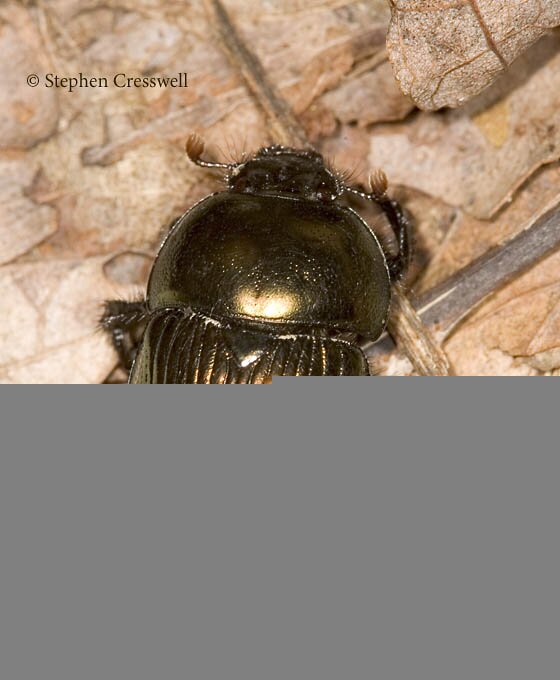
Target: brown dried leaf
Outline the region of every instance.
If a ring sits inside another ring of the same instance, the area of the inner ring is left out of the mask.
[[[492,297],[446,344],[446,349],[458,374],[498,374],[533,375],[541,371],[551,371],[560,367],[560,253],[556,253]]]
[[[48,61],[40,49],[39,37],[26,11],[16,3],[7,3],[0,10],[0,81],[2,88],[2,105],[0,109],[0,148],[29,148],[52,133],[56,128],[58,120],[58,108],[56,90],[41,87],[30,87],[26,80],[28,75],[35,74],[43,78],[44,73],[48,70]]]
[[[318,101],[321,95],[337,87],[344,78],[352,79],[352,70],[373,55],[384,50],[388,11],[384,0],[366,4],[358,2],[340,3],[318,2],[312,12],[302,13],[297,3],[281,14],[273,7],[247,13],[246,3],[233,0],[227,4],[248,42],[260,57],[272,80],[277,84],[295,112],[302,116],[313,137],[333,129],[332,121],[339,116],[339,107],[347,107],[340,115],[342,120],[349,114],[345,99],[333,100],[329,105]],[[235,112],[234,121],[243,120],[243,137],[249,137],[245,146],[252,148],[271,140],[258,113],[239,77],[205,26],[206,15],[197,8],[191,11],[207,35],[201,43],[192,32],[193,20],[185,28],[190,38],[188,67],[182,55],[178,61],[177,70],[188,70],[192,75],[189,101],[169,104],[162,115],[117,131],[110,129],[104,142],[84,150],[83,160],[87,164],[107,165],[119,160],[127,151],[154,139],[174,141],[184,138],[185,130],[195,127],[212,140],[212,130],[218,127],[221,136],[230,131],[232,139],[239,135],[238,131],[227,119]],[[120,69],[129,68],[136,58],[136,43],[127,37],[131,29],[150,44],[152,33],[143,27],[142,19],[136,16],[127,20],[122,28],[117,27],[118,37],[101,38],[92,44],[87,53],[92,58],[116,59]],[[373,82],[381,76],[381,93],[390,92],[390,100],[381,99],[378,106],[380,113],[372,118],[387,120],[400,119],[411,107],[395,89],[394,79],[389,83],[386,72],[382,69]],[[261,120],[253,127],[246,123],[257,118]],[[167,21],[168,33],[176,27]],[[292,15],[294,11],[297,15],[296,25]]]
[[[398,80],[404,93],[410,95],[419,108],[433,110],[446,106],[455,107],[463,104],[470,98],[480,92],[508,68],[517,57],[548,30],[560,24],[560,3],[543,0],[391,0],[392,16],[387,38],[388,51]]]
[[[6,383],[67,383],[102,382],[116,363],[114,353],[97,328],[97,323],[101,310],[100,302],[105,298],[130,297],[136,289],[108,279],[104,271],[104,265],[111,260],[107,257],[96,257],[83,260],[69,260],[7,265],[0,270],[0,289],[4,292],[0,299],[0,316],[3,320],[0,332],[0,381]]]
[[[339,122],[358,122],[363,125],[381,121],[400,120],[414,107],[411,101],[400,92],[386,58],[385,45],[386,31],[389,15],[386,0],[371,0],[367,3],[345,2],[317,2],[313,10],[308,7],[306,12],[285,9],[280,13],[255,13],[248,18],[244,0],[228,1],[227,5],[232,14],[238,6],[236,19],[252,47],[259,55],[273,81],[277,83],[296,113],[302,114],[312,108],[319,97],[319,107],[326,107]]]
[[[37,172],[38,168],[22,159],[4,160],[0,159],[0,211],[3,217],[0,223],[0,264],[6,263],[25,253],[56,232],[57,226],[53,209],[46,205],[38,205],[26,196],[26,190],[30,187]]]
[[[536,212],[541,211],[543,207],[556,203],[560,197],[560,163],[556,163],[543,168],[530,179],[512,202],[506,206],[492,220],[478,220],[458,210],[446,236],[434,257],[422,273],[417,289],[419,294],[436,285],[492,248],[514,236],[531,222]]]
[[[503,374],[522,375],[555,370],[560,364],[560,327],[558,323],[558,306],[560,279],[557,252],[487,300],[458,330],[445,346],[458,374]],[[560,197],[560,164],[556,163],[541,170],[527,183],[510,204],[489,221],[477,220],[458,211],[452,225],[443,242],[416,285],[416,291],[420,293],[437,284],[493,247],[514,236],[534,220],[535,213],[557,204]]]
[[[347,123],[356,123],[362,127],[375,123],[402,120],[415,108],[410,99],[404,96],[398,87],[390,65],[387,61],[383,61],[375,69],[356,76],[352,73],[341,82],[340,86],[324,94],[321,98],[321,103],[333,111],[340,122]]]
[[[478,218],[490,218],[512,195],[528,176],[541,165],[557,160],[560,156],[560,43],[557,37],[549,36],[524,54],[504,79],[462,109],[437,115],[422,112],[408,125],[380,127],[371,139],[370,162],[382,165],[392,180],[416,188],[464,209]]]

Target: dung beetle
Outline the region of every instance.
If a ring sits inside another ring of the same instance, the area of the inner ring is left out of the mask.
[[[410,257],[408,220],[398,203],[387,196],[387,179],[380,170],[370,176],[370,192],[346,185],[316,151],[275,145],[262,148],[245,162],[225,164],[203,160],[204,143],[198,135],[190,135],[186,147],[190,160],[199,166],[226,170],[227,188],[199,201],[175,222],[161,246],[149,276],[146,299],[139,302],[107,301],[101,323],[110,336],[124,366],[130,369],[129,383],[263,383],[278,375],[369,375],[368,364],[359,342],[376,340],[387,326],[392,284],[406,272]],[[375,202],[386,215],[398,243],[397,255],[388,255],[367,223],[341,200],[349,192]]]

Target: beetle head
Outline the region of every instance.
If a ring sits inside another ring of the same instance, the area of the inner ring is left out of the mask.
[[[233,191],[244,193],[275,194],[285,194],[325,202],[332,202],[342,193],[338,179],[326,166],[322,156],[313,150],[301,150],[280,146],[271,146],[260,149],[253,158],[235,167],[229,175],[228,184]]]

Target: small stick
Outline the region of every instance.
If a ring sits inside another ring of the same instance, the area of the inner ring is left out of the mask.
[[[441,376],[450,375],[451,371],[448,359],[437,343],[432,333],[427,332],[422,319],[404,292],[400,283],[396,283],[393,288],[392,307],[388,325],[388,331],[396,343],[401,348],[411,347],[415,349],[413,356],[407,355],[417,373],[421,375]]]
[[[222,42],[233,64],[239,69],[256,101],[268,118],[276,140],[285,145],[300,147],[310,146],[306,133],[295,117],[288,104],[269,80],[257,56],[247,48],[220,0],[205,0],[207,8],[219,31]],[[449,362],[444,352],[421,321],[401,286],[393,286],[392,317],[389,322],[389,329],[402,351],[409,359],[417,372],[423,375],[450,375]]]
[[[260,61],[246,46],[241,37],[232,23],[227,12],[219,0],[205,0],[209,12],[214,15],[223,45],[231,61],[240,71],[248,87],[269,120],[276,141],[284,145],[309,146],[307,137],[286,101],[269,81]]]

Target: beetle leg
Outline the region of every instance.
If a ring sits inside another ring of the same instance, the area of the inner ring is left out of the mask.
[[[384,251],[390,275],[392,281],[398,281],[403,278],[410,264],[411,256],[410,233],[410,223],[400,204],[388,196],[387,191],[388,182],[385,173],[381,170],[376,170],[369,176],[370,193],[351,187],[344,187],[344,190],[375,202],[381,208],[389,222],[397,241],[398,253],[393,256]]]
[[[398,248],[398,253],[393,256],[385,253],[387,263],[392,281],[398,281],[402,279],[406,273],[410,264],[411,257],[410,238],[410,223],[399,203],[386,196],[380,199],[374,198],[386,216],[392,228],[397,240]]]
[[[105,302],[104,312],[100,320],[100,327],[109,334],[113,345],[118,354],[121,363],[127,370],[131,368],[149,316],[149,312],[145,301],[138,301],[132,302],[120,300],[111,300]]]

